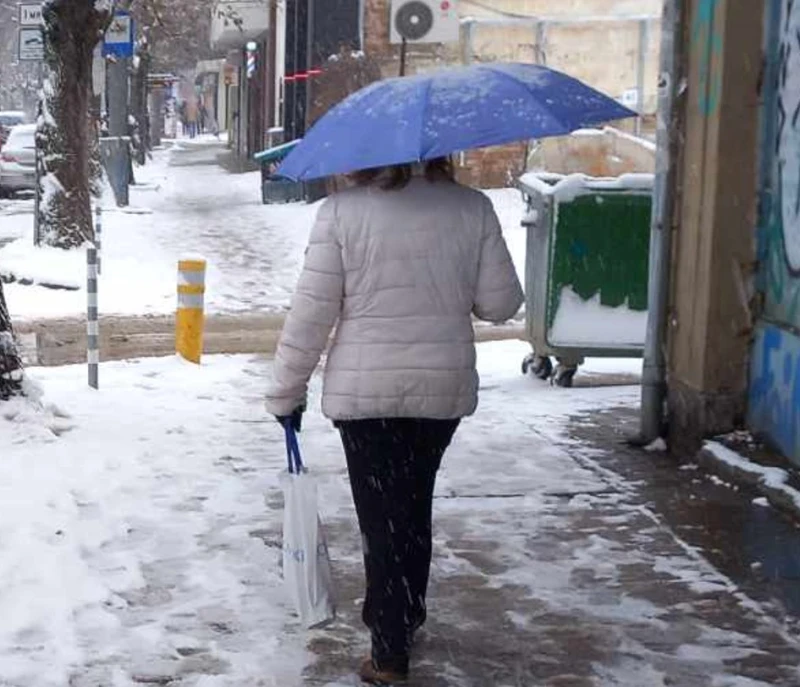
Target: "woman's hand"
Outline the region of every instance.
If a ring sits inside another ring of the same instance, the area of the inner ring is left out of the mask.
[[[297,407],[290,415],[282,416],[275,416],[277,421],[284,427],[292,427],[297,432],[301,432],[302,422],[302,418],[306,408],[305,404]]]

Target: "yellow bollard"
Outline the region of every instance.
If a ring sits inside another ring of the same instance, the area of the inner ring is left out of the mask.
[[[176,350],[178,354],[188,361],[200,364],[203,348],[204,316],[204,303],[206,262],[202,260],[181,260],[178,265],[178,305],[176,317]]]

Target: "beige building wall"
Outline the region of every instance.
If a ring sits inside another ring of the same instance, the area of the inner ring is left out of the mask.
[[[467,0],[461,0],[460,10],[463,17],[476,19],[471,31],[464,31],[462,40],[470,43],[462,46],[462,56],[475,61],[495,61],[499,60],[539,62],[574,76],[615,98],[621,98],[627,93],[632,96],[639,83],[639,56],[642,22],[630,18],[656,18],[645,21],[644,96],[644,112],[653,114],[657,107],[657,88],[660,41],[661,0],[615,0],[499,0],[473,5]],[[525,24],[498,24],[494,22],[510,20],[512,14],[539,18],[543,22],[537,27],[535,19]],[[497,11],[486,10],[483,5],[495,7]],[[508,11],[507,16],[498,10]]]
[[[501,12],[541,16],[574,16],[578,14],[601,16],[611,15],[654,14],[661,14],[662,0],[478,0],[474,2],[467,0],[460,0],[462,14],[473,16],[498,16]]]
[[[656,110],[662,0],[480,0],[476,3],[460,0],[459,10],[463,20],[474,20],[463,25],[460,45],[410,45],[408,53],[407,73],[411,74],[462,62],[501,61],[540,62],[578,78],[610,96],[621,99],[628,91],[633,109],[639,77],[640,18],[649,17],[644,79],[644,112],[651,115]],[[484,186],[501,186],[525,169],[527,153],[525,144],[470,153],[464,158],[462,172],[472,184]],[[384,76],[396,76],[398,72],[400,48],[389,42],[390,0],[365,0],[364,33],[366,53],[379,61]],[[632,121],[619,125],[626,129],[633,126]],[[622,19],[632,15],[636,20]],[[537,19],[543,21],[537,30]]]

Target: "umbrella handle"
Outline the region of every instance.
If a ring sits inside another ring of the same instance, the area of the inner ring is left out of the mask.
[[[302,474],[306,470],[302,459],[297,436],[295,429],[291,425],[291,423],[286,423],[284,427],[285,432],[288,466],[289,474]]]

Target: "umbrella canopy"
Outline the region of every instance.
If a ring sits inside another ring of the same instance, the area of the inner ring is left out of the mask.
[[[321,118],[283,162],[277,173],[298,180],[307,180],[369,168],[432,159],[461,151],[522,140],[563,135],[580,128],[629,117],[636,113],[574,78],[539,65],[511,63],[493,63],[438,71],[422,75],[379,81],[353,94]]]

